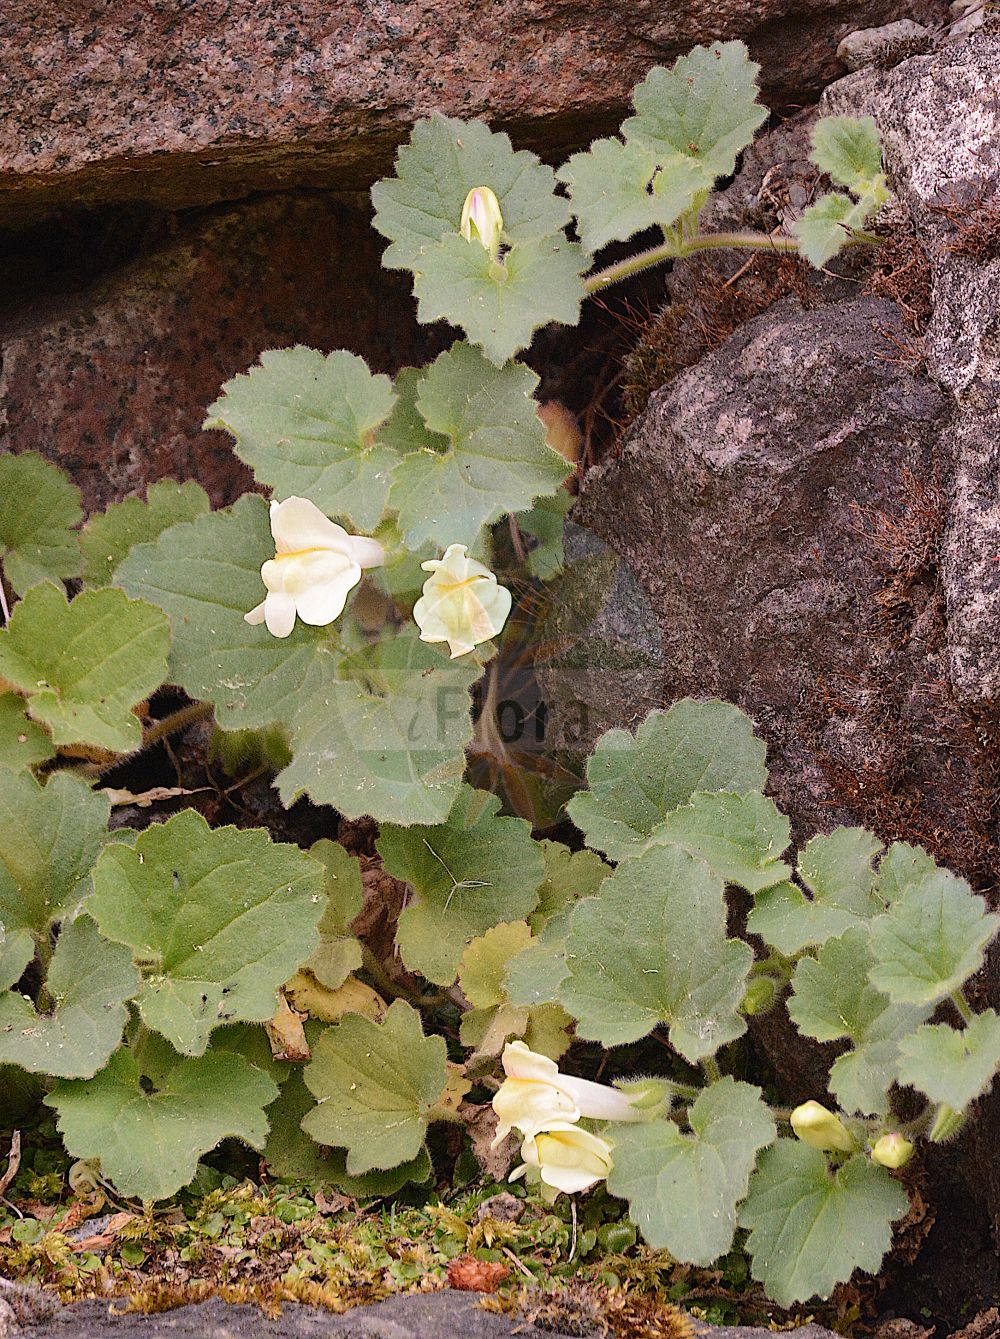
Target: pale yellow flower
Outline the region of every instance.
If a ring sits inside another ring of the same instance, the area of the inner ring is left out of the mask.
[[[424,582],[422,595],[414,607],[413,616],[419,627],[421,640],[431,643],[447,642],[453,659],[472,651],[476,645],[488,641],[502,630],[511,609],[512,599],[510,591],[498,584],[496,576],[481,563],[469,557],[465,545],[451,544],[442,558],[422,562],[422,569],[433,574]]]
[[[912,1157],[914,1150],[913,1144],[901,1134],[896,1132],[883,1135],[871,1149],[872,1160],[878,1164],[891,1169],[898,1169],[905,1165]]]
[[[260,574],[268,593],[264,601],[243,616],[250,625],[265,623],[269,632],[279,638],[290,636],[297,616],[308,625],[323,626],[335,620],[343,611],[348,594],[360,581],[363,569],[379,566],[384,562],[384,550],[374,539],[352,535],[326,517],[310,500],[293,496],[281,502],[271,501],[270,522],[276,550],[275,558],[264,562]]]
[[[518,1179],[531,1168],[537,1169],[543,1184],[557,1191],[572,1194],[585,1192],[606,1177],[612,1166],[612,1148],[607,1141],[573,1124],[566,1122],[553,1122],[544,1129],[526,1138],[522,1144],[521,1155],[524,1161],[510,1176],[511,1181]]]
[[[469,191],[463,206],[459,231],[467,241],[479,241],[491,256],[496,258],[503,228],[503,220],[498,199],[490,187],[476,187]]]
[[[801,1141],[817,1149],[829,1151],[853,1152],[857,1146],[854,1139],[838,1117],[816,1101],[809,1101],[793,1109],[790,1122],[795,1133]]]
[[[503,1064],[506,1078],[491,1102],[499,1121],[494,1146],[498,1144],[515,1128],[529,1137],[554,1122],[572,1124],[582,1117],[633,1122],[643,1118],[628,1096],[614,1088],[561,1073],[553,1060],[530,1050],[524,1042],[507,1043],[503,1055]]]

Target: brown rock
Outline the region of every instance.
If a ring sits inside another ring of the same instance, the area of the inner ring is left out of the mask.
[[[365,186],[384,169],[414,120],[435,110],[502,123],[534,148],[560,152],[617,123],[631,88],[654,63],[668,62],[698,42],[742,36],[762,63],[767,94],[777,105],[803,101],[843,69],[835,53],[839,40],[853,29],[944,10],[936,0],[796,0],[722,0],[717,4],[664,5],[660,0],[638,0],[624,8],[617,0],[387,0],[340,0],[334,4],[305,0],[205,0],[183,7],[160,0],[61,0],[53,5],[27,0],[0,16],[0,41],[5,53],[5,117],[0,132],[0,216],[15,227],[61,203],[137,199],[172,208],[296,185]]]
[[[252,487],[252,476],[233,454],[226,434],[200,431],[205,412],[224,381],[253,364],[264,348],[304,343],[325,349],[347,347],[367,358],[374,370],[387,371],[428,357],[429,340],[415,323],[407,278],[379,270],[382,243],[370,227],[368,210],[332,195],[301,192],[207,213],[181,223],[147,255],[77,293],[46,299],[0,325],[0,443],[15,450],[38,450],[69,471],[83,491],[85,508],[92,511],[164,477],[196,478],[219,506]]]

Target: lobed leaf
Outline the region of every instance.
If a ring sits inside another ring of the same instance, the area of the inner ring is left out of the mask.
[[[28,695],[28,711],[50,729],[55,744],[86,744],[118,752],[132,751],[142,743],[142,725],[132,709],[165,681],[171,634],[167,620],[158,608],[113,589],[85,591],[69,603],[62,589],[46,582],[33,587],[16,606],[7,629],[0,633],[0,676]]]
[[[2,692],[0,696],[0,767],[14,771],[22,771],[48,761],[56,755],[49,734],[36,723],[28,719],[25,698],[14,692]]]
[[[822,268],[842,250],[855,230],[863,227],[871,210],[866,199],[858,202],[843,193],[830,192],[809,206],[793,224],[792,231],[798,239],[800,253],[816,268]]]
[[[397,941],[405,966],[438,984],[451,985],[467,944],[502,922],[519,921],[533,910],[544,871],[543,856],[531,836],[530,824],[522,819],[498,816],[500,798],[463,785],[445,821],[437,826],[402,827],[384,823],[377,848],[389,873],[411,885],[413,898],[398,920]]]
[[[78,538],[83,561],[83,579],[88,586],[111,585],[117,567],[135,545],[156,540],[163,531],[178,523],[194,520],[210,510],[210,501],[204,490],[193,479],[180,484],[172,480],[163,480],[149,485],[145,501],[132,497],[110,505],[104,513],[92,516]]]
[[[342,517],[360,530],[371,531],[381,519],[388,495],[390,473],[397,459],[393,451],[379,441],[379,430],[389,417],[396,399],[388,376],[371,373],[363,359],[342,349],[328,354],[300,345],[262,353],[259,365],[225,383],[220,398],[209,408],[204,427],[224,429],[236,439],[236,454],[253,470],[256,480],[270,488],[278,499],[305,495],[327,514]]]
[[[894,1003],[869,982],[872,966],[868,927],[857,926],[826,942],[815,958],[803,958],[796,967],[787,1012],[802,1034],[823,1042],[849,1038],[854,1048],[836,1059],[831,1070],[830,1088],[843,1110],[884,1115],[888,1111],[888,1089],[898,1078],[902,1042],[929,1016],[930,1006]]]
[[[419,1013],[402,1000],[394,1001],[381,1025],[354,1013],[323,1033],[304,1072],[305,1082],[319,1103],[302,1119],[302,1128],[318,1142],[347,1149],[346,1170],[352,1176],[393,1168],[420,1157],[432,1107],[439,1101],[447,1080],[446,1047],[442,1036],[424,1037]]]
[[[685,1134],[669,1119],[615,1127],[614,1164],[608,1178],[608,1191],[629,1201],[630,1216],[651,1248],[668,1250],[680,1262],[707,1267],[730,1248],[736,1227],[738,1203],[745,1197],[758,1154],[776,1138],[776,1125],[757,1087],[726,1076],[702,1091],[687,1113],[691,1134]]]
[[[278,988],[307,959],[318,941],[316,927],[322,913],[323,874],[317,863],[293,846],[272,843],[264,829],[211,828],[196,811],[188,809],[141,833],[133,847],[109,845],[94,870],[94,890],[85,905],[106,938],[129,946],[144,966],[144,980],[136,1001],[143,1021],[185,1055],[203,1055],[213,1028],[232,1020],[265,1021],[274,1015]]]
[[[785,879],[791,870],[780,858],[790,843],[791,832],[790,823],[769,798],[755,791],[741,796],[726,792],[695,794],[690,803],[677,808],[652,831],[649,845],[675,845],[705,862],[723,882],[736,884],[754,894]]]
[[[35,452],[0,455],[0,557],[4,575],[17,595],[23,595],[31,586],[44,581],[60,582],[80,575],[81,561],[77,535],[73,531],[82,518],[79,490],[62,471]]]
[[[481,529],[509,512],[528,507],[537,497],[557,493],[568,471],[567,463],[548,444],[533,395],[539,378],[521,364],[496,369],[472,346],[460,342],[438,357],[418,383],[415,405],[426,427],[394,472],[390,501],[410,549],[431,541],[442,549],[453,542],[473,546]],[[433,434],[433,450],[428,444],[427,433]]]
[[[824,116],[815,123],[811,135],[811,159],[820,170],[857,195],[863,195],[876,189],[882,180],[882,145],[877,125],[872,117]]]
[[[945,1104],[960,1112],[989,1089],[1000,1065],[1000,1017],[992,1009],[976,1015],[959,1031],[945,1024],[924,1025],[901,1042],[900,1080],[924,1093],[932,1102]]]
[[[140,979],[128,950],[102,939],[93,921],[83,916],[63,926],[46,977],[46,989],[53,1006],[41,1014],[27,997],[11,992],[0,994],[0,1063],[12,1063],[29,1072],[68,1078],[89,1078],[96,1074],[119,1045],[127,1018],[126,1002],[138,992]]]
[[[786,955],[794,955],[809,945],[820,945],[851,927],[867,921],[885,908],[872,889],[876,878],[871,864],[882,844],[864,829],[841,827],[830,834],[813,838],[803,849],[798,862],[798,875],[810,894],[808,898],[799,887],[789,882],[782,883],[758,894],[748,918],[747,928]]]
[[[753,1277],[764,1284],[769,1296],[784,1308],[816,1296],[827,1298],[837,1284],[848,1280],[856,1268],[875,1275],[890,1245],[892,1224],[905,1215],[909,1206],[904,1188],[864,1154],[856,1154],[833,1172],[824,1153],[796,1140],[781,1139],[764,1152],[739,1215],[740,1226],[749,1230],[748,1249],[751,1256]]]
[[[367,815],[404,824],[444,822],[458,792],[465,763],[464,749],[472,737],[470,687],[482,674],[482,662],[474,655],[451,661],[442,649],[422,642],[413,626],[393,638],[386,637],[341,663],[341,670],[356,677],[325,681],[310,694],[302,690],[291,720],[292,760],[275,781],[284,804],[290,805],[304,792],[317,804],[332,804],[348,819]]]
[[[729,791],[739,794],[762,790],[767,779],[765,745],[753,734],[753,722],[737,708],[723,701],[683,699],[666,711],[652,710],[633,735],[617,728],[602,735],[587,765],[588,791],[578,793],[567,806],[570,817],[585,834],[588,844],[607,854],[613,860],[621,860],[641,850],[656,827],[677,807],[689,803],[697,792]]]
[[[152,1202],[170,1197],[193,1179],[199,1159],[226,1137],[235,1137],[260,1150],[269,1130],[264,1108],[279,1095],[275,1082],[240,1056],[229,1052],[214,1052],[196,1059],[181,1058],[155,1084],[144,1087],[139,1064],[127,1050],[119,1050],[101,1072],[89,1080],[60,1080],[44,1101],[57,1112],[57,1125],[70,1156],[80,1159],[100,1158],[102,1172],[122,1195]]]
[[[323,866],[325,900],[323,913],[318,926],[320,943],[303,965],[326,989],[337,991],[352,973],[362,966],[362,952],[360,942],[350,931],[351,923],[361,910],[364,898],[359,859],[349,854],[339,843],[324,838],[313,843],[308,853]]]
[[[690,1062],[694,1064],[743,1034],[747,1026],[738,1011],[754,955],[747,944],[726,938],[726,911],[723,883],[705,864],[676,847],[654,847],[622,864],[601,886],[599,894],[576,905],[566,949],[569,975],[561,987],[561,1002],[578,1021],[577,1035],[610,1046],[636,1041],[661,1024],[669,1024],[669,1042]]]

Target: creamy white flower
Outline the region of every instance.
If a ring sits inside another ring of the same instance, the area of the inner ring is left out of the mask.
[[[499,1121],[494,1146],[498,1145],[514,1127],[529,1137],[553,1122],[574,1123],[582,1117],[618,1121],[637,1121],[643,1118],[627,1095],[611,1087],[561,1073],[553,1060],[530,1050],[525,1043],[518,1041],[506,1044],[502,1062],[507,1077],[493,1098],[492,1104]]]
[[[448,641],[451,659],[466,654],[501,631],[511,610],[512,599],[510,591],[498,584],[496,576],[485,566],[468,556],[466,545],[454,544],[448,547],[443,558],[422,562],[422,569],[433,574],[424,582],[422,595],[414,607],[413,615],[420,629],[421,640],[432,643]]]
[[[585,1192],[606,1177],[612,1166],[612,1147],[606,1140],[568,1122],[553,1122],[544,1129],[526,1138],[522,1144],[521,1155],[525,1162],[510,1175],[510,1181],[518,1180],[531,1168],[537,1169],[544,1184],[558,1191],[570,1194]]]
[[[794,1108],[789,1119],[795,1135],[803,1142],[819,1150],[830,1151],[853,1152],[857,1146],[855,1140],[839,1118],[816,1101],[811,1100]]]
[[[476,187],[469,191],[463,206],[459,231],[467,241],[479,241],[494,259],[498,254],[500,239],[503,228],[503,220],[498,199],[490,187]]]
[[[249,624],[265,623],[270,634],[283,639],[291,634],[297,615],[304,623],[320,627],[334,621],[343,611],[348,594],[360,580],[363,569],[382,565],[385,555],[381,545],[369,538],[352,535],[326,517],[310,500],[295,496],[270,504],[270,522],[277,555],[262,565],[261,576],[268,593],[264,601],[244,616]]]

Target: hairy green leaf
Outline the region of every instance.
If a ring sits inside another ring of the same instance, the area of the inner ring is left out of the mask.
[[[33,585],[46,580],[57,582],[80,575],[82,564],[75,527],[82,518],[79,490],[62,471],[34,452],[0,455],[0,558],[6,578],[17,594],[22,595]]]
[[[55,757],[55,752],[49,735],[37,724],[28,719],[25,700],[21,695],[11,692],[0,693],[0,767],[15,771],[22,771]]]
[[[611,867],[595,853],[587,850],[574,852],[560,842],[544,839],[540,843],[544,864],[544,877],[538,889],[538,902],[529,919],[532,930],[538,934],[558,917],[566,930],[565,914],[580,900],[596,893],[604,879],[612,873]]]
[[[923,1026],[901,1042],[900,1081],[921,1090],[932,1102],[946,1104],[960,1112],[976,1098],[988,1090],[1000,1065],[1000,1017],[993,1009],[974,1016],[960,1032],[945,1024]]]
[[[331,990],[338,990],[350,974],[360,968],[362,961],[361,944],[350,931],[351,923],[361,910],[364,899],[359,859],[349,854],[339,843],[324,838],[315,842],[308,853],[323,866],[324,876],[325,905],[319,925],[320,943],[304,965],[323,986]]]
[[[698,46],[677,60],[671,68],[654,67],[632,94],[637,115],[623,122],[622,132],[626,140],[653,147],[663,158],[670,154],[681,155],[701,171],[704,189],[709,190],[718,178],[732,174],[738,154],[748,145],[767,117],[767,109],[757,101],[757,76],[761,66],[750,60],[747,48],[740,40]]]
[[[787,1013],[804,1035],[826,1042],[848,1037],[854,1048],[834,1061],[830,1078],[831,1090],[844,1110],[883,1115],[888,1111],[888,1091],[898,1075],[901,1042],[929,1016],[930,1006],[895,1004],[868,982],[872,966],[867,927],[856,926],[825,943],[815,958],[803,958],[796,967]]]
[[[758,1153],[776,1139],[776,1126],[758,1088],[727,1076],[702,1091],[687,1114],[692,1134],[684,1134],[669,1118],[636,1125],[618,1125],[615,1130],[614,1165],[608,1177],[608,1191],[629,1200],[631,1217],[651,1247],[668,1250],[676,1260],[707,1267],[730,1248],[736,1227],[738,1203],[745,1197]]]
[[[527,566],[531,575],[542,582],[552,580],[562,571],[564,562],[564,549],[563,540],[566,516],[575,501],[570,493],[563,489],[554,496],[539,499],[530,510],[518,513],[515,519],[521,531],[537,541],[536,545],[528,550]]]
[[[665,711],[653,710],[633,734],[616,728],[602,735],[587,766],[588,791],[577,794],[567,807],[572,820],[583,830],[589,845],[604,852],[615,861],[640,851],[655,828],[676,808],[691,801],[696,792],[730,791],[739,794],[762,790],[767,778],[764,744],[753,734],[753,723],[737,708],[721,701],[684,699]]]
[[[56,744],[83,743],[122,753],[137,748],[142,741],[142,725],[131,709],[165,681],[171,630],[162,612],[151,604],[128,598],[120,589],[86,590],[69,603],[62,589],[46,582],[33,587],[16,606],[8,628],[0,634],[0,676],[28,695],[29,714],[49,727]]]
[[[91,517],[80,534],[79,543],[84,562],[83,577],[88,586],[110,585],[118,565],[135,545],[155,541],[163,531],[180,522],[192,521],[210,510],[210,501],[204,490],[193,479],[180,484],[172,480],[163,480],[149,485],[145,502],[133,497],[110,505],[105,512]]]
[[[84,915],[63,927],[47,973],[45,985],[53,1007],[39,1013],[27,997],[11,992],[0,994],[0,1063],[13,1063],[30,1072],[68,1078],[90,1078],[104,1065],[118,1045],[127,1019],[126,1001],[135,995],[141,982],[128,950],[102,939],[93,921]]]
[[[70,1156],[80,1159],[100,1158],[102,1171],[122,1195],[152,1202],[170,1197],[193,1179],[199,1159],[226,1137],[235,1137],[262,1149],[269,1127],[263,1110],[278,1095],[274,1081],[240,1056],[227,1052],[212,1053],[195,1059],[181,1058],[150,1092],[143,1087],[139,1065],[128,1051],[119,1050],[104,1069],[90,1080],[60,1080],[44,1102],[56,1110],[58,1127]]]
[[[398,148],[395,177],[377,182],[372,189],[375,228],[392,242],[382,257],[385,268],[421,270],[424,250],[448,233],[459,234],[463,206],[470,189],[487,186],[495,193],[502,211],[504,237],[513,244],[553,237],[561,232],[570,219],[567,201],[555,194],[555,174],[532,153],[513,150],[508,135],[491,132],[482,122],[460,120],[438,115],[416,123],[409,143]]]
[[[762,1154],[760,1165],[750,1184],[750,1193],[739,1211],[739,1225],[750,1230],[748,1244],[754,1277],[763,1283],[770,1297],[784,1308],[815,1296],[827,1298],[838,1283],[847,1281],[855,1269],[876,1273],[890,1244],[892,1223],[903,1217],[910,1205],[903,1187],[862,1153],[852,1157],[834,1172],[829,1169],[825,1154],[797,1140],[781,1139]]]
[[[467,944],[500,923],[523,919],[534,909],[544,872],[543,855],[531,837],[530,824],[522,819],[498,816],[500,798],[463,785],[447,818],[438,826],[400,827],[384,823],[377,847],[388,873],[412,885],[413,899],[398,919],[397,940],[405,965],[436,983],[446,985],[454,981]]]
[[[349,819],[366,815],[402,823],[438,823],[445,819],[459,788],[464,767],[464,750],[472,736],[470,687],[482,674],[482,663],[474,654],[451,662],[441,648],[423,643],[414,626],[359,652],[341,668],[355,677],[327,682],[309,695],[303,693],[291,722],[293,759],[276,780],[282,800],[289,805],[305,791],[316,804],[331,804]]]
[[[795,222],[792,230],[798,239],[801,253],[815,268],[822,268],[841,251],[855,230],[863,227],[871,210],[866,199],[858,203],[844,193],[830,192],[807,208]]]
[[[363,359],[341,349],[327,355],[302,345],[262,353],[259,365],[225,383],[220,398],[209,408],[204,427],[226,429],[236,440],[236,454],[252,469],[257,480],[271,488],[278,499],[305,495],[325,513],[342,517],[365,532],[377,526],[386,505],[390,474],[397,456],[378,441],[378,429],[389,417],[396,399],[388,376],[371,373]]]
[[[305,1082],[319,1104],[303,1118],[302,1128],[318,1142],[347,1149],[346,1171],[353,1176],[396,1167],[420,1156],[431,1109],[440,1099],[447,1079],[446,1048],[443,1037],[424,1037],[419,1013],[403,1001],[396,1000],[380,1025],[353,1013],[321,1035],[305,1073]]]
[[[44,788],[29,774],[0,770],[0,919],[9,943],[16,936],[45,936],[52,925],[75,910],[89,890],[91,870],[107,834],[110,803],[107,797],[68,773],[56,773]]]
[[[873,117],[824,116],[816,122],[811,132],[812,160],[821,171],[827,173],[837,184],[845,187],[857,195],[864,195],[878,188],[882,180],[882,143]]]
[[[747,928],[786,955],[796,954],[809,945],[818,945],[860,922],[869,920],[883,909],[883,903],[873,893],[874,874],[871,863],[881,848],[881,843],[864,829],[841,827],[829,835],[815,837],[804,847],[799,859],[798,874],[811,895],[807,897],[795,884],[783,883],[759,894],[747,921]]]
[[[872,950],[875,963],[871,975],[872,984],[899,1003],[933,1004],[954,992],[982,965],[984,949],[1000,927],[1000,916],[987,914],[984,899],[973,894],[966,880],[938,867],[922,872],[892,903],[887,913],[872,921]]]
[[[567,462],[548,446],[533,394],[539,378],[521,364],[497,369],[469,344],[459,343],[438,357],[420,381],[415,404],[438,449],[429,449],[425,438],[419,439],[394,472],[389,504],[398,512],[407,545],[413,549],[431,540],[443,549],[452,542],[473,546],[481,528],[504,515],[530,505],[537,496],[556,494],[568,472]]]
[[[726,938],[726,909],[722,880],[678,847],[654,847],[622,864],[602,885],[598,895],[580,902],[574,910],[567,946],[568,976],[561,988],[562,1003],[578,1021],[578,1035],[611,1046],[636,1041],[662,1023],[669,1024],[670,1042],[691,1064],[716,1053],[719,1047],[742,1035],[747,1026],[738,1011],[754,955],[746,944]]]
[[[726,792],[695,794],[690,803],[675,810],[652,831],[650,845],[675,845],[705,862],[713,872],[726,882],[737,884],[753,894],[786,878],[791,870],[780,858],[789,845],[791,832],[789,821],[768,797],[754,791],[742,796]]]
[[[470,343],[478,345],[498,368],[530,344],[534,331],[552,322],[576,326],[585,292],[581,272],[590,261],[580,246],[570,241],[560,232],[556,236],[530,239],[512,245],[501,260],[494,260],[478,240],[468,241],[458,233],[445,234],[438,243],[423,248],[413,290],[418,300],[418,320],[426,325],[442,319],[462,327]]]
[[[459,985],[469,1002],[477,1009],[490,1008],[506,1001],[504,982],[505,972],[508,962],[526,947],[531,939],[531,930],[525,921],[500,923],[469,943],[462,957],[458,974]]]
[[[185,810],[140,835],[133,848],[113,844],[105,850],[94,871],[94,890],[86,905],[106,938],[132,947],[146,975],[137,1002],[143,1021],[188,1056],[204,1054],[213,1027],[232,1020],[263,1021],[274,1015],[278,988],[308,957],[318,942],[316,927],[322,913],[323,875],[320,865],[293,846],[272,843],[264,829],[211,828],[195,810]]]

